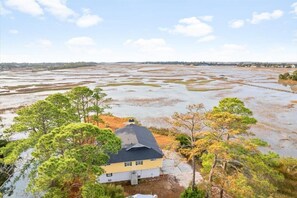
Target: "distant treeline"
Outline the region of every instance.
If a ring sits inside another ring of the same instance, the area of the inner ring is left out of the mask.
[[[79,67],[94,66],[99,64],[95,62],[73,62],[71,63],[0,63],[0,71],[6,70],[17,69],[15,68],[22,69],[43,70],[53,70],[60,69],[75,68]]]
[[[262,67],[279,68],[295,68],[297,67],[297,63],[238,63],[237,66],[242,67]]]
[[[143,64],[158,64],[175,65],[184,65],[201,66],[237,66],[238,64],[239,63],[227,62],[194,62],[178,61],[168,61],[164,62],[160,61],[161,62],[140,62]]]
[[[293,68],[297,67],[297,62],[296,64],[292,63],[274,63],[256,62],[203,62],[205,61],[199,62],[192,62],[174,61],[169,61],[167,62],[142,62],[142,64],[152,64],[179,65],[184,65],[203,66],[229,66],[248,67],[264,67],[283,68]]]
[[[178,65],[201,66],[227,66],[250,67],[261,67],[284,68],[295,68],[297,67],[297,63],[275,63],[253,62],[207,62],[203,61],[199,62],[174,61],[158,61],[156,62],[150,61],[146,62],[116,62],[119,64],[155,64],[174,65]],[[51,70],[62,69],[82,67],[90,66],[94,66],[100,64],[109,64],[107,63],[85,62],[58,63],[60,62],[56,63],[0,63],[0,71],[2,70],[21,69],[44,70]]]

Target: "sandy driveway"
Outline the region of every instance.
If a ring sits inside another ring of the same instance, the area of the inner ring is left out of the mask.
[[[163,150],[164,156],[163,166],[161,170],[163,174],[166,174],[174,176],[176,178],[180,185],[186,188],[190,185],[192,178],[192,168],[187,162],[185,158],[184,158],[179,154],[175,152],[166,150]],[[196,171],[196,183],[200,183],[203,179],[200,173]]]

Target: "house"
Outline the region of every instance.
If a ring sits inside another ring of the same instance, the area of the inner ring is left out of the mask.
[[[162,162],[163,154],[151,132],[147,128],[131,123],[126,126],[120,129],[116,130],[115,134],[121,139],[122,143],[122,147],[117,154],[111,154],[107,165],[101,167],[105,170],[105,173],[99,177],[99,182],[102,183],[114,182],[123,181],[129,181],[130,179],[132,185],[138,184],[138,179],[147,178],[158,177],[160,174],[160,169],[162,166]]]

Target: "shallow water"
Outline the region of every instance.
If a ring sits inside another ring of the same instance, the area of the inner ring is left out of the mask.
[[[291,88],[278,83],[278,74],[293,70],[289,69],[246,68],[232,67],[202,67],[171,65],[155,65],[127,64],[123,65],[117,64],[107,64],[94,67],[47,71],[6,71],[0,72],[0,109],[5,110],[2,114],[6,127],[10,125],[14,116],[13,109],[32,103],[40,99],[44,99],[47,95],[58,92],[65,92],[69,87],[63,87],[64,84],[75,84],[80,83],[93,88],[99,85],[113,100],[111,112],[118,116],[129,116],[134,117],[146,126],[167,126],[163,118],[170,116],[177,111],[182,113],[187,105],[195,103],[203,103],[207,109],[211,109],[220,100],[226,97],[237,97],[244,101],[248,107],[253,111],[258,123],[252,130],[259,137],[271,144],[271,149],[282,155],[297,157],[297,104],[292,102],[297,100],[297,93],[290,93]],[[193,80],[197,81],[189,84],[173,81],[175,78],[180,81]],[[115,86],[110,86],[110,84],[120,85],[120,83],[131,83],[135,85]],[[47,90],[57,86],[62,86],[57,90]],[[25,93],[22,86],[28,91],[33,93]],[[150,86],[150,84],[160,85],[160,87]],[[189,91],[190,87],[199,91]],[[37,87],[43,90],[33,90]]]

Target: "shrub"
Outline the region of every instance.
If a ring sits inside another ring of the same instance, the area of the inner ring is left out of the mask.
[[[150,127],[149,130],[156,134],[168,136],[172,135],[175,136],[177,135],[175,132],[171,131],[170,130],[166,128],[162,128]]]
[[[184,148],[182,147],[187,147],[191,145],[191,143],[188,135],[184,134],[179,134],[176,136],[176,140],[178,140],[180,144],[180,147]]]
[[[290,76],[291,75],[287,72],[283,74],[284,78],[284,79],[288,79]]]
[[[279,77],[279,79],[284,80],[285,78],[283,74],[280,74]]]
[[[280,74],[279,77],[280,80],[292,80],[297,81],[297,70],[295,71],[290,75],[288,72],[283,74]]]
[[[201,190],[197,188],[194,188],[192,191],[192,187],[191,189],[190,187],[186,189],[180,196],[180,198],[204,198],[205,196],[205,191]]]

